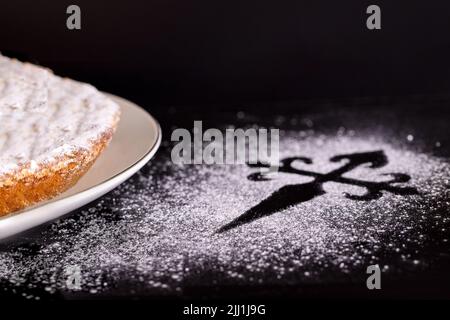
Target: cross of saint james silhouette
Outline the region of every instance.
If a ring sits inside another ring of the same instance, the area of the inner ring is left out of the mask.
[[[217,232],[222,233],[229,230],[254,221],[260,218],[268,216],[292,206],[297,205],[324,194],[323,184],[326,182],[334,182],[363,187],[366,189],[366,193],[362,195],[355,195],[344,193],[345,197],[353,200],[362,201],[376,200],[382,196],[384,191],[399,195],[413,195],[418,193],[416,188],[405,186],[398,186],[392,184],[404,183],[410,181],[410,176],[402,173],[389,173],[383,174],[393,177],[389,181],[375,182],[344,177],[343,175],[362,165],[367,165],[373,169],[385,166],[388,162],[386,155],[381,149],[376,151],[339,155],[332,157],[329,161],[336,162],[345,161],[340,167],[327,173],[321,173],[294,168],[292,165],[294,161],[300,161],[306,164],[312,164],[312,159],[304,157],[291,157],[282,159],[279,168],[279,172],[302,175],[314,178],[313,181],[299,184],[288,184],[273,192],[270,196],[251,208],[235,219],[219,229]],[[260,181],[269,180],[264,173],[258,172],[248,176],[248,179],[255,181]],[[269,168],[270,164],[260,163],[254,164],[249,164],[250,167],[261,168]]]

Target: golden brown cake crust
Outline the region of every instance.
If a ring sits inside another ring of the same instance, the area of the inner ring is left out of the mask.
[[[13,175],[9,177],[8,183],[0,187],[0,216],[23,209],[44,200],[50,199],[72,187],[89,169],[110,141],[115,130],[119,118],[118,114],[116,122],[112,124],[111,129],[104,133],[97,141],[93,141],[91,149],[79,150],[56,160],[52,165],[48,165],[35,172],[23,175],[16,180]]]
[[[111,139],[120,117],[120,107],[112,100],[90,85],[54,75],[49,70],[0,55],[0,216],[23,209],[38,202],[50,199],[73,186],[92,165]]]

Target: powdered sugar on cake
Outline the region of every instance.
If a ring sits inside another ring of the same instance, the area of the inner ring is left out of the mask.
[[[18,170],[37,171],[40,167],[54,162],[72,153],[88,150],[95,141],[110,130],[119,115],[119,106],[92,86],[53,75],[49,70],[4,57],[0,55],[0,185],[2,178],[9,174],[14,174]]]

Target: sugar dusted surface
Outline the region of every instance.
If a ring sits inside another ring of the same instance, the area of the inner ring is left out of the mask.
[[[3,175],[11,174],[25,166],[32,172],[39,170],[43,166],[48,165],[73,152],[90,148],[93,142],[110,129],[118,114],[119,108],[114,102],[99,92],[92,86],[56,76],[46,69],[0,56],[0,184]]]
[[[285,184],[307,182],[308,178],[285,174],[269,181],[249,181],[246,176],[256,171],[245,166],[176,166],[171,163],[168,152],[161,154],[135,177],[90,207],[45,229],[33,245],[0,251],[0,280],[8,291],[20,286],[23,296],[37,299],[43,294],[35,294],[37,288],[44,288],[46,293],[80,294],[95,295],[122,287],[121,294],[184,295],[186,288],[194,286],[222,286],[237,285],[266,286],[277,285],[300,286],[307,284],[335,283],[357,281],[368,265],[379,263],[384,274],[391,275],[414,272],[426,267],[433,260],[422,260],[424,247],[430,240],[448,244],[449,215],[444,214],[450,205],[446,192],[449,185],[450,166],[447,160],[403,146],[396,145],[380,136],[361,136],[354,132],[344,131],[334,135],[321,134],[310,130],[306,132],[282,131],[281,144],[282,157],[304,155],[312,158],[315,162],[307,168],[320,172],[326,172],[335,168],[339,164],[329,162],[329,158],[338,154],[383,149],[390,162],[379,170],[362,167],[348,174],[357,179],[378,180],[382,173],[401,172],[411,175],[409,185],[417,188],[421,194],[408,196],[393,195],[385,191],[379,200],[358,202],[343,197],[343,192],[362,193],[364,189],[328,182],[324,186],[326,194],[225,233],[217,234],[217,230]],[[75,266],[81,271],[81,291],[74,291],[67,288],[65,269]],[[438,235],[435,239],[430,239],[430,229],[435,229]]]

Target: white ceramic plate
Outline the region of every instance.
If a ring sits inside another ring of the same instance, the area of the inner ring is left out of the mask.
[[[83,206],[107,193],[129,178],[146,164],[156,152],[161,142],[161,130],[157,121],[144,110],[136,105],[124,99],[110,95],[120,105],[122,113],[117,129],[110,144],[98,159],[94,165],[80,180],[76,185],[56,198],[16,213],[0,218],[0,240],[36,226],[60,217],[67,213]]]

